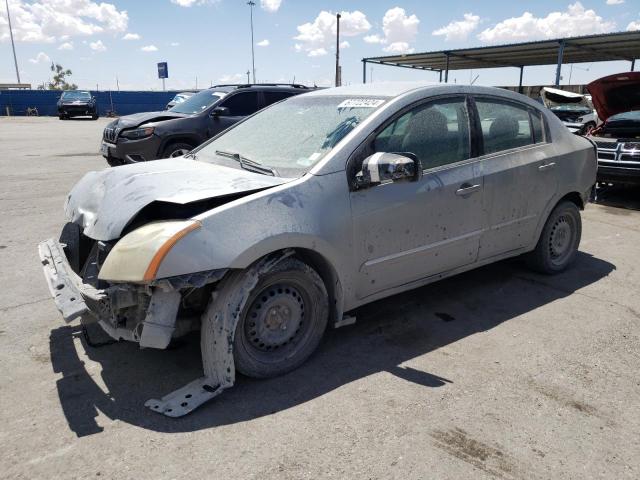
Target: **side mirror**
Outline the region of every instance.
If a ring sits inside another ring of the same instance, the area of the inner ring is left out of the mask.
[[[420,161],[414,154],[407,152],[398,153],[378,152],[366,158],[363,162],[361,171],[356,176],[356,184],[358,188],[364,188],[381,184],[386,183],[406,181],[418,181],[422,176],[422,166]]]
[[[229,109],[226,107],[219,106],[214,108],[211,112],[211,116],[213,117],[224,116],[228,116],[229,114]]]

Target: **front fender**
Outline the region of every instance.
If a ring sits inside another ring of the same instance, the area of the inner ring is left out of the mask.
[[[343,286],[350,285],[353,259],[352,227],[348,188],[343,171],[335,174],[320,176],[307,175],[301,179],[236,200],[193,218],[201,222],[202,228],[191,232],[177,243],[165,257],[157,273],[157,278],[167,277],[195,272],[225,268],[244,269],[259,259],[273,252],[289,248],[315,251],[333,266]]]

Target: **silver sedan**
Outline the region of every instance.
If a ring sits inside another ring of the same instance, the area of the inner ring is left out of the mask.
[[[66,321],[96,322],[113,338],[138,342],[141,347],[165,348],[173,338],[200,329],[204,375],[167,396],[147,401],[148,408],[169,416],[181,416],[233,385],[236,371],[254,377],[278,376],[299,366],[315,351],[328,325],[341,326],[355,321],[352,311],[361,305],[508,257],[524,255],[532,268],[551,274],[568,268],[578,249],[581,233],[581,214],[596,178],[596,152],[590,141],[571,134],[554,114],[524,96],[494,88],[434,84],[380,83],[319,90],[287,99],[248,118],[181,158],[124,166],[87,174],[70,192],[65,208],[68,221],[59,240],[51,239],[40,244],[40,255],[55,302]]]

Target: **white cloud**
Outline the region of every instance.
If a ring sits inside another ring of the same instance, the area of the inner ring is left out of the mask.
[[[350,47],[350,43],[349,42],[345,40],[345,41],[340,42],[340,47],[341,49],[345,49]]]
[[[399,7],[395,7],[388,10],[383,17],[382,24],[383,35],[375,34],[365,36],[363,40],[367,43],[372,44],[382,44],[387,45],[382,50],[392,53],[410,53],[415,50],[409,45],[414,41],[417,34],[420,21],[417,16],[413,14],[408,16],[403,8]]]
[[[260,4],[261,8],[268,12],[272,13],[276,12],[280,8],[282,1],[283,0],[260,0]]]
[[[319,49],[315,49],[308,52],[308,56],[311,57],[323,56],[328,54],[328,51],[324,48],[317,48]]]
[[[522,16],[505,19],[492,27],[484,30],[477,36],[481,41],[490,43],[567,37],[610,32],[615,29],[615,22],[606,21],[591,9],[586,10],[580,2],[576,2],[568,7],[565,12],[551,12],[545,17],[539,18],[526,11]]]
[[[211,4],[216,3],[220,0],[171,0],[171,3],[173,3],[182,7],[188,7],[200,5]]]
[[[336,15],[331,12],[322,10],[318,15],[314,21],[306,23],[297,27],[298,35],[293,38],[298,42],[294,45],[295,51],[304,52],[310,57],[326,55],[331,47],[335,43],[336,29]],[[341,17],[340,22],[340,35],[344,37],[353,37],[364,33],[370,30],[371,26],[367,19],[365,14],[357,10],[352,12],[344,11],[340,13]]]
[[[125,41],[134,40],[140,40],[141,38],[142,37],[138,34],[129,32],[122,37],[122,40],[127,40]]]
[[[103,52],[107,50],[107,48],[100,39],[95,42],[91,42],[89,43],[89,47],[94,51],[99,52]]]
[[[446,41],[463,41],[467,39],[470,33],[474,31],[478,26],[480,22],[480,17],[471,13],[465,13],[463,16],[463,20],[449,22],[451,23],[432,32],[432,35],[437,36],[444,36]]]
[[[128,23],[128,13],[124,10],[119,10],[111,3],[100,3],[88,0],[37,0],[29,2],[25,0],[12,0],[10,4],[13,30],[15,40],[19,42],[50,43],[58,40],[63,41],[75,36],[90,36],[95,34],[112,33],[119,33],[127,30]],[[0,18],[0,43],[9,40],[8,22],[6,18],[3,14]]]
[[[158,48],[154,45],[147,45],[140,48],[140,50],[144,52],[154,52],[158,51]]]
[[[43,52],[39,52],[35,58],[29,59],[29,62],[34,64],[43,63],[50,63],[51,61],[50,57],[46,54]]]
[[[265,47],[270,45],[270,43],[268,39],[264,39],[264,40],[257,42],[256,45],[261,47]]]
[[[366,43],[375,44],[380,44],[385,43],[385,39],[379,35],[377,34],[372,34],[374,35],[369,35],[364,37],[363,39]]]
[[[624,3],[624,0],[607,0],[606,3],[608,5],[619,5]]]
[[[58,50],[73,50],[74,48],[73,42],[66,42],[59,45]]]
[[[170,46],[175,47],[179,46],[181,44],[178,42],[172,42],[171,41]]]
[[[416,15],[407,16],[405,10],[399,7],[395,7],[387,11],[383,18],[383,32],[385,36],[385,42],[389,45],[382,50],[389,52],[396,53],[410,53],[414,50],[409,46],[415,39],[420,21]]]
[[[640,21],[633,21],[629,23],[626,30],[629,31],[635,31],[640,30]]]

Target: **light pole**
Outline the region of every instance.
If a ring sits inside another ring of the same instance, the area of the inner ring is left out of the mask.
[[[253,0],[249,0],[246,4],[250,6],[250,13],[251,35],[251,47],[252,63],[253,83],[255,84],[256,83],[255,72],[255,68],[254,47],[254,43],[253,20],[253,7],[255,6],[255,2]]]
[[[337,26],[336,24],[337,29],[336,40],[336,61],[335,84],[336,87],[340,86],[341,82],[340,68],[339,63],[340,31],[340,21],[341,15],[338,13],[336,16]]]
[[[9,9],[8,0],[5,0],[6,6],[8,23],[13,54],[16,73],[18,85],[19,84],[21,83],[20,78],[19,71],[16,54],[14,40],[10,15]]]

